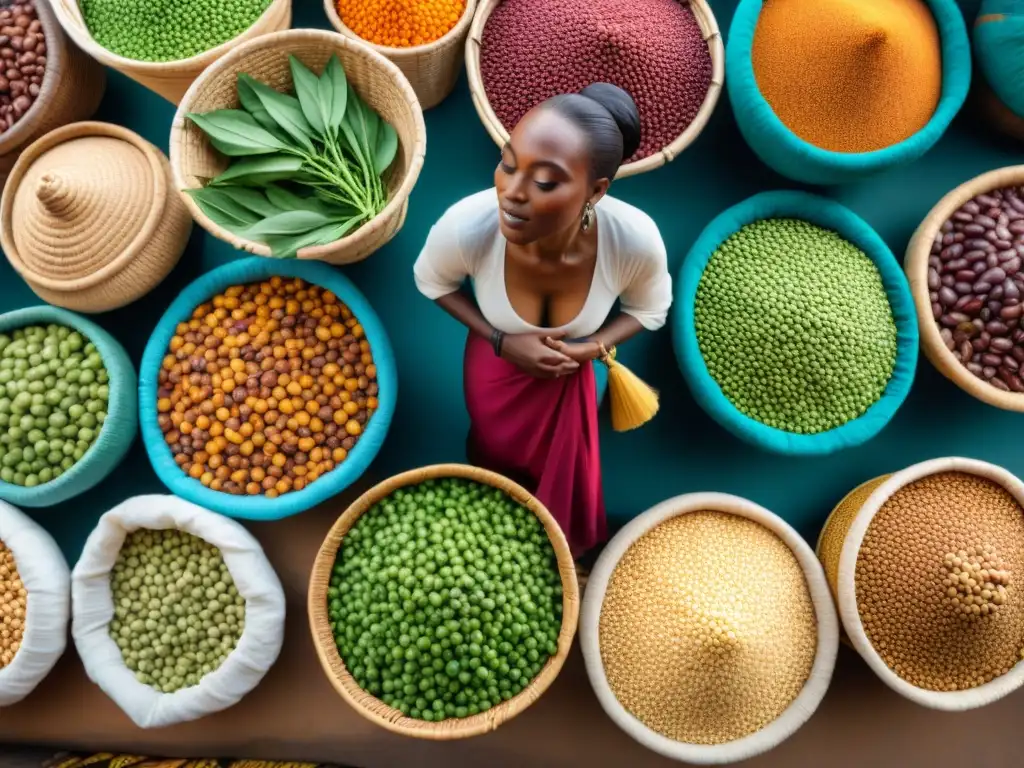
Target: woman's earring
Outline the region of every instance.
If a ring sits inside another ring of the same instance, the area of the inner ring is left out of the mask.
[[[588,231],[594,223],[595,211],[593,205],[588,201],[584,207],[581,224],[581,230],[584,232]]]

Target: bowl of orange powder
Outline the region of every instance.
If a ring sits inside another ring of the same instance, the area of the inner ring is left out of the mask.
[[[827,185],[849,182],[922,157],[941,137],[967,98],[971,76],[971,47],[963,15],[953,0],[740,0],[731,25],[726,54],[726,69],[730,99],[742,135],[761,160],[780,174],[799,182]]]
[[[392,0],[324,0],[325,11],[334,29],[347,36],[365,43],[398,66],[410,82],[424,110],[436,106],[451,93],[458,79],[464,55],[464,49],[477,0],[409,0],[403,3]]]

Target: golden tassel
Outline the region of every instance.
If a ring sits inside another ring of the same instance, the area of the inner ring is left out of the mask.
[[[615,431],[628,431],[639,427],[651,420],[659,411],[659,400],[658,393],[617,360],[615,346],[609,351],[600,345],[600,360],[608,367],[608,391],[610,399],[612,426]]]

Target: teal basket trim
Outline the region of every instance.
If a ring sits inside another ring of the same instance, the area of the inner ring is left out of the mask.
[[[93,488],[113,472],[126,455],[138,431],[135,370],[125,350],[113,337],[99,326],[79,315],[53,306],[41,305],[17,310],[0,315],[0,332],[5,333],[29,326],[54,324],[74,328],[97,347],[108,375],[109,398],[107,416],[96,439],[81,460],[55,480],[30,488],[0,481],[0,499],[21,507],[48,507],[64,502]]]
[[[678,363],[696,401],[716,421],[735,436],[766,451],[790,455],[824,455],[864,443],[876,435],[887,425],[908,395],[916,372],[919,340],[916,311],[906,277],[888,246],[866,222],[850,210],[835,201],[803,192],[779,191],[758,194],[723,212],[706,227],[683,262],[675,293],[675,310],[672,317],[673,343]],[[744,226],[767,218],[797,218],[836,232],[862,250],[878,268],[892,311],[897,330],[897,354],[893,374],[880,399],[858,418],[831,430],[813,435],[795,434],[767,426],[744,415],[726,397],[708,371],[697,342],[693,312],[699,282],[707,263],[721,243]]]
[[[1017,0],[984,0],[980,10],[980,15],[1002,15],[1003,19],[991,19],[976,25],[973,30],[973,44],[978,63],[985,80],[1002,103],[1018,117],[1024,118],[1024,4]]]
[[[187,287],[171,305],[159,322],[146,347],[140,368],[139,389],[139,410],[143,440],[152,465],[158,477],[171,492],[200,506],[234,518],[257,520],[277,520],[305,511],[339,494],[361,477],[380,450],[390,427],[397,398],[398,376],[392,347],[382,322],[365,297],[345,275],[326,264],[295,260],[281,260],[252,257],[235,261],[206,273]],[[178,324],[189,319],[195,308],[229,286],[260,281],[275,276],[301,279],[331,291],[348,306],[363,327],[375,361],[379,386],[379,406],[356,445],[343,463],[303,489],[271,500],[262,496],[237,496],[212,490],[186,475],[177,465],[159,427],[156,408],[159,369]]]
[[[819,148],[797,137],[777,116],[759,90],[753,68],[751,50],[763,0],[740,0],[731,24],[726,52],[726,78],[730,100],[741,134],[760,159],[777,172],[795,181],[818,185],[831,185],[850,182],[921,157],[940,139],[965,102],[971,82],[971,46],[962,12],[954,0],[928,0],[940,33],[942,62],[942,93],[936,110],[930,121],[916,134],[895,145],[867,153],[839,153]]]

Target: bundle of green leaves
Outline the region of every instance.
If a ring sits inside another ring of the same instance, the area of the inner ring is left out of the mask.
[[[275,257],[294,257],[300,248],[333,243],[377,216],[387,204],[386,174],[398,151],[396,130],[361,100],[349,82],[339,59],[333,55],[319,78],[294,56],[289,57],[295,93],[281,93],[243,72],[238,75],[237,89],[241,108],[217,110],[202,114],[189,113],[188,117],[206,134],[212,146],[232,160],[228,168],[201,188],[186,190],[208,218],[238,236],[267,245]]]

